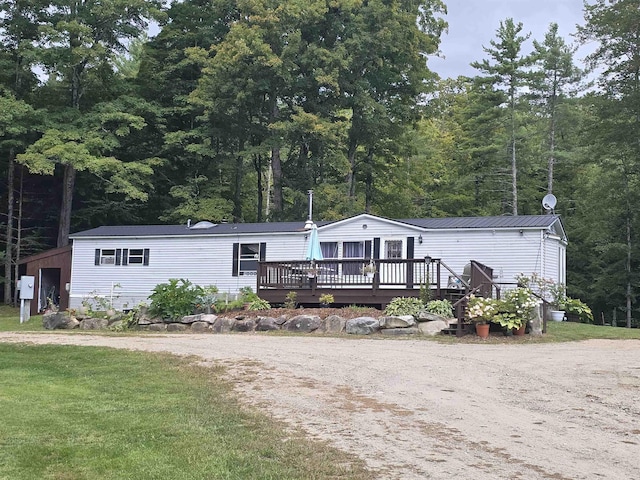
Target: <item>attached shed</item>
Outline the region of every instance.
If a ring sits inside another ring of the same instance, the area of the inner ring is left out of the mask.
[[[202,286],[216,285],[220,292],[235,294],[244,286],[256,289],[259,262],[281,262],[304,261],[310,236],[304,222],[258,223],[236,224],[201,222],[194,225],[105,226],[72,235],[73,251],[71,275],[70,306],[75,307],[91,296],[109,297],[117,308],[130,308],[141,302],[145,302],[155,286],[172,278],[185,279]],[[339,276],[360,274],[344,266],[351,261],[356,268],[356,260],[377,259],[400,260],[438,258],[459,274],[472,259],[491,268],[496,282],[507,284],[515,282],[515,275],[535,273],[558,282],[566,283],[566,252],[567,238],[560,216],[551,215],[483,217],[392,220],[367,213],[337,221],[317,223],[323,258],[341,260]],[[445,289],[451,278],[449,272],[444,270],[438,281]]]
[[[35,315],[45,309],[50,301],[63,310],[69,307],[69,287],[71,280],[72,246],[69,245],[40,253],[20,260],[19,265],[26,265],[25,275],[34,277],[34,297],[30,305],[30,312]]]

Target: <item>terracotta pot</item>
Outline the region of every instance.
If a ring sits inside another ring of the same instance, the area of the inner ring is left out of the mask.
[[[519,336],[525,335],[526,325],[527,324],[523,324],[522,326],[516,329],[515,327],[513,330],[513,334]]]
[[[490,325],[488,323],[484,324],[476,323],[475,326],[476,330],[476,334],[481,338],[487,338],[489,335],[489,329]]]

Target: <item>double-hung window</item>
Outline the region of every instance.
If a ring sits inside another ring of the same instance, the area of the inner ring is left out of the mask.
[[[108,249],[95,249],[95,260],[94,264],[97,266],[106,265],[124,266],[131,265],[149,265],[149,248],[136,248],[132,249],[124,248],[110,248]]]

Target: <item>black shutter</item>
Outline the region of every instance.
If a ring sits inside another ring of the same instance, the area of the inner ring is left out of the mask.
[[[98,266],[100,265],[101,249],[95,249],[95,261],[94,265]]]
[[[122,250],[120,249],[116,249],[115,254],[116,252],[115,265],[119,265],[121,264],[121,260]]]
[[[148,266],[149,264],[150,250],[147,248],[143,250],[143,265]]]
[[[128,249],[123,249],[122,252],[122,265],[124,266],[128,265]]]
[[[259,248],[259,259],[261,262],[265,261],[266,257],[266,244],[265,242],[261,242]]]
[[[239,262],[239,243],[234,243],[233,246],[233,255],[232,272],[232,276],[236,277],[238,276]]]
[[[379,237],[375,237],[373,241],[373,258],[375,259],[379,259],[380,257],[380,247],[381,241]]]
[[[413,264],[409,264],[407,271],[407,288],[414,288],[414,273]],[[407,259],[414,259],[414,237],[407,237]]]
[[[365,241],[365,245],[364,258],[367,259],[371,259],[372,247],[372,243],[370,240],[366,240],[368,241]]]

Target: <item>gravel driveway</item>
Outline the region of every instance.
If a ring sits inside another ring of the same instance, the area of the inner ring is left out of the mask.
[[[363,458],[380,479],[640,479],[640,341],[595,341],[555,344],[446,344],[417,340],[330,338],[309,336],[286,337],[255,334],[214,335],[172,335],[117,337],[83,335],[0,333],[0,341],[89,345],[191,355],[227,366],[241,396],[250,404],[305,430],[311,437],[328,440],[337,447]]]

